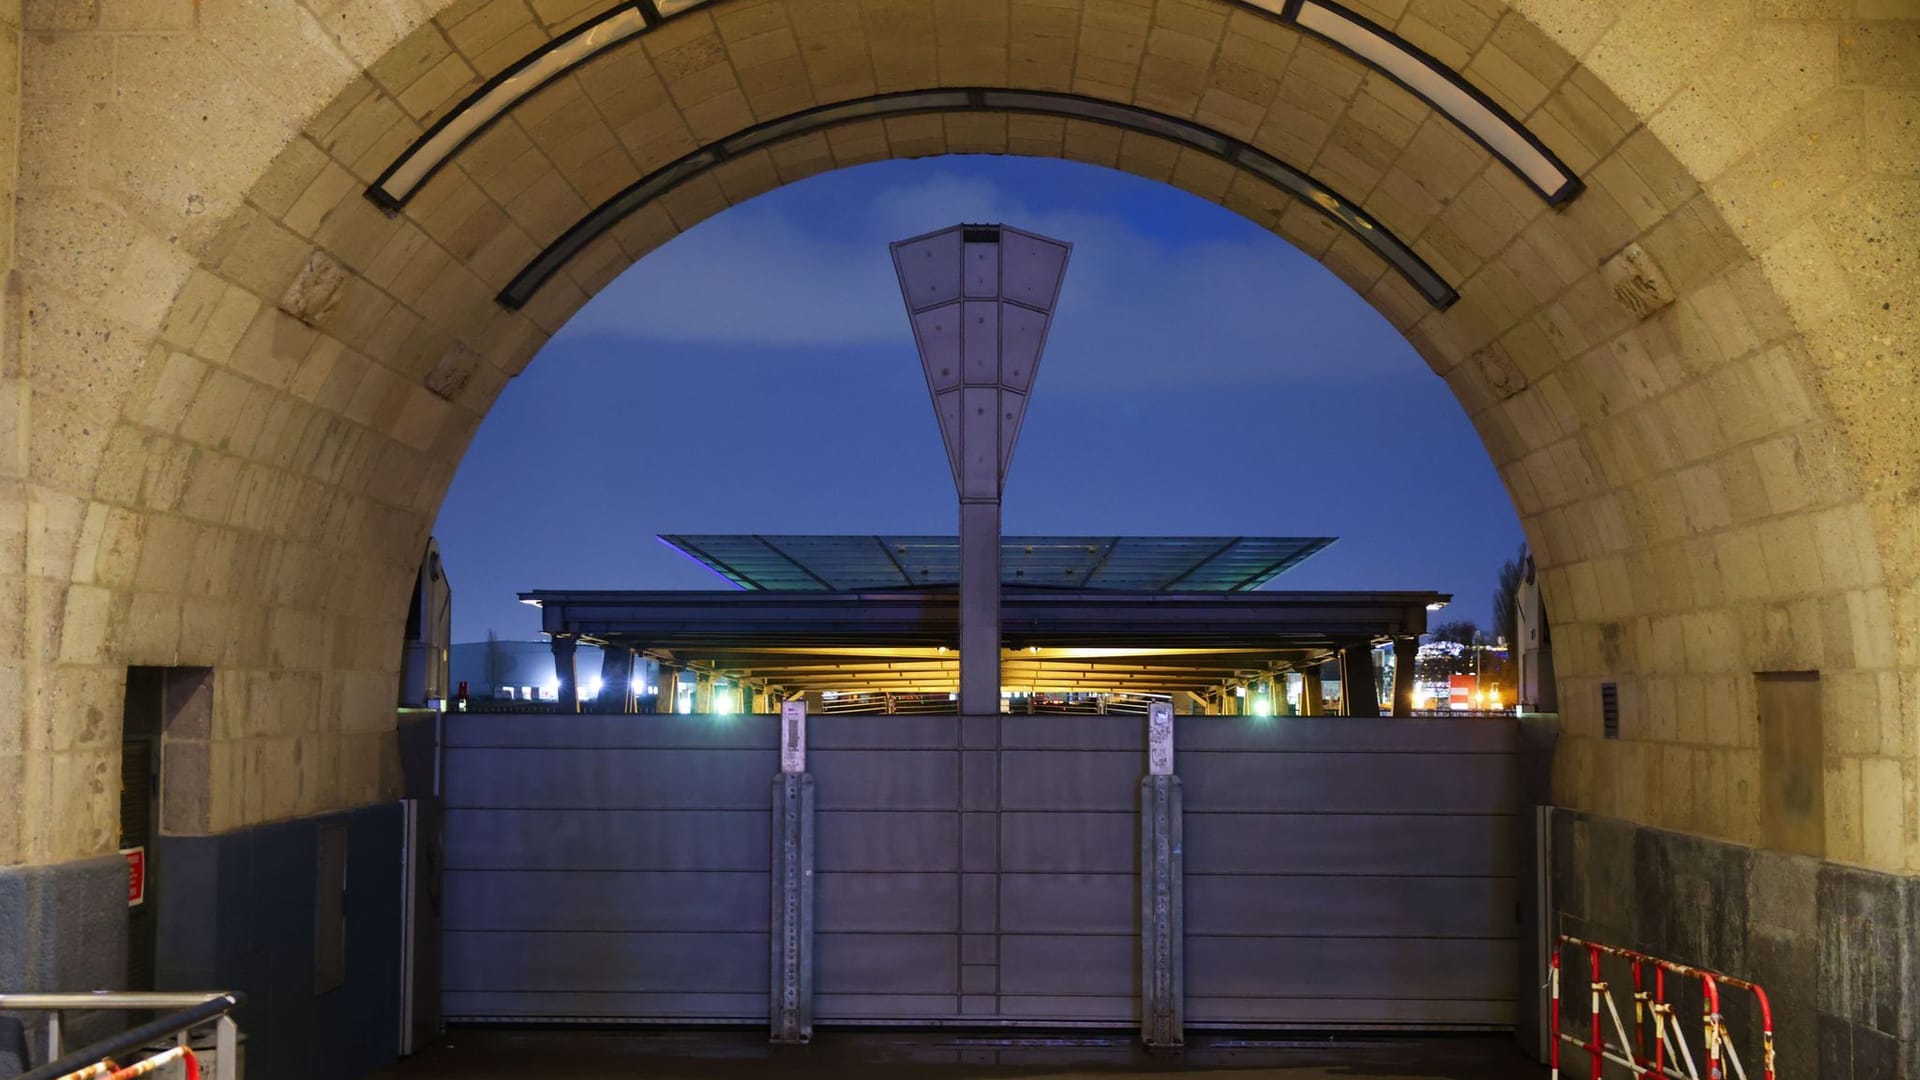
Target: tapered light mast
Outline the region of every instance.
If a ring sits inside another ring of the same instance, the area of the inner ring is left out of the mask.
[[[959,496],[960,576],[960,711],[964,716],[1000,713],[1000,501],[1010,461],[1066,269],[1072,245],[1001,225],[959,225],[892,244],[893,259]]]

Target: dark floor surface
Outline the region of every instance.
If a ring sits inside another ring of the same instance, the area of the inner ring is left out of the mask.
[[[1123,1034],[821,1032],[808,1047],[767,1047],[763,1035],[741,1031],[659,1032],[654,1031],[457,1029],[374,1080],[533,1080],[550,1077],[590,1080],[639,1077],[694,1080],[795,1080],[911,1076],[919,1080],[958,1080],[968,1077],[1078,1078],[1147,1073],[1163,1076],[1221,1075],[1248,1080],[1333,1080],[1338,1077],[1383,1080],[1539,1080],[1547,1070],[1525,1059],[1508,1036],[1396,1037],[1361,1035],[1313,1038],[1194,1036],[1185,1051],[1148,1054]]]

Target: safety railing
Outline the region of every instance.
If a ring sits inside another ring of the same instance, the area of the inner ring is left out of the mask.
[[[237,1026],[230,1013],[244,1001],[239,992],[197,992],[191,993],[102,991],[83,993],[0,993],[0,1012],[48,1012],[45,1047],[46,1063],[20,1075],[16,1080],[118,1080],[140,1076],[177,1061],[185,1062],[188,1080],[200,1080],[199,1062],[188,1041],[191,1031],[211,1025],[214,1029],[212,1080],[239,1080]],[[63,1052],[62,1012],[99,1011],[171,1011],[153,1020],[71,1052]],[[117,1060],[168,1039],[176,1039],[174,1047],[139,1060],[120,1065]]]
[[[1770,1001],[1761,986],[1743,979],[1624,948],[1596,943],[1563,934],[1557,939],[1548,974],[1550,989],[1551,1065],[1553,1080],[1561,1078],[1561,1047],[1563,1042],[1589,1055],[1591,1080],[1601,1080],[1607,1061],[1627,1068],[1636,1077],[1663,1077],[1672,1080],[1749,1080],[1722,1008],[1721,990],[1731,988],[1753,996],[1760,1026],[1759,1054],[1763,1080],[1775,1079],[1775,1052]],[[1589,972],[1590,1034],[1584,1039],[1562,1032],[1561,1012],[1562,956],[1571,949],[1582,952]],[[1701,1057],[1697,1063],[1670,993],[1680,988],[1667,985],[1672,975],[1684,986],[1698,982],[1701,1012]],[[1630,966],[1633,989],[1633,1024],[1630,1032],[1614,999],[1612,983],[1602,976],[1603,958],[1614,957]],[[1603,1022],[1603,1003],[1611,1030]]]

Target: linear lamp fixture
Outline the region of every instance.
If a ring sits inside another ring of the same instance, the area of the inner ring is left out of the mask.
[[[1584,189],[1581,180],[1526,127],[1461,75],[1380,25],[1329,0],[1246,0],[1325,41],[1388,76],[1447,116],[1554,206],[1566,202]]]
[[[371,186],[367,196],[387,210],[397,210],[454,154],[498,118],[536,90],[600,52],[649,28],[647,18],[639,6],[623,4],[580,26],[502,72],[454,108],[396,159]],[[664,0],[658,7],[681,11],[705,0]]]
[[[1296,197],[1353,235],[1408,281],[1434,308],[1445,309],[1459,298],[1456,290],[1397,236],[1340,193],[1270,155],[1193,122],[1133,106],[1056,92],[975,88],[896,92],[822,106],[747,128],[665,166],[603,202],[534,257],[496,297],[500,305],[517,310],[579,252],[627,216],[684,181],[735,156],[811,132],[867,119],[973,111],[1034,114],[1079,119],[1147,134],[1214,156],[1247,170]]]

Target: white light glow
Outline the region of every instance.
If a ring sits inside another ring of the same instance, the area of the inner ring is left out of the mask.
[[[603,679],[595,678],[586,684],[583,691],[583,696],[589,698],[597,698],[603,688]]]

